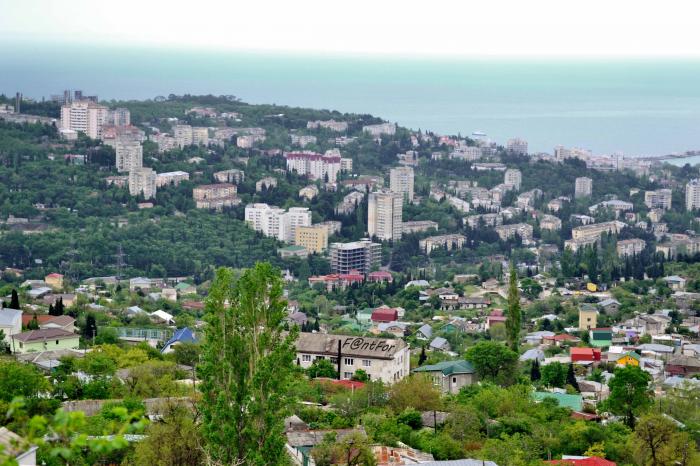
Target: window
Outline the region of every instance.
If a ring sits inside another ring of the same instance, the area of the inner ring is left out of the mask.
[[[59,340],[56,340],[56,345],[60,344],[59,343]]]
[[[316,356],[315,360],[322,360],[326,358],[323,356]]]
[[[371,360],[365,359],[362,361],[362,365],[365,367],[371,367]]]
[[[457,380],[456,376],[455,378],[454,376],[452,379],[453,384],[456,384]]]
[[[302,357],[302,361],[305,362],[310,362],[311,360],[311,355],[305,354],[303,354]]]
[[[344,362],[346,366],[347,365],[350,366],[354,365],[354,359],[352,358],[345,358]]]
[[[333,364],[337,364],[338,362],[338,358],[336,357],[330,357],[330,362]]]
[[[343,378],[346,379],[351,379],[353,375],[353,373],[351,372],[344,372]]]

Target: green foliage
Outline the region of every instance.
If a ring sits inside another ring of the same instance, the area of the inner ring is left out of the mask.
[[[522,320],[520,305],[520,299],[518,287],[517,273],[513,264],[511,264],[510,271],[510,275],[508,293],[508,301],[505,326],[506,326],[506,334],[508,345],[514,352],[517,352],[520,340],[520,335]]]
[[[563,388],[567,380],[567,366],[558,362],[552,362],[542,367],[541,372],[541,380],[543,384],[547,386]]]
[[[504,385],[509,385],[515,381],[518,362],[518,354],[500,343],[491,341],[481,341],[469,349],[466,355],[466,359],[473,364],[480,378],[484,381],[492,382]]]
[[[649,387],[651,380],[650,374],[635,366],[624,366],[626,367],[615,369],[614,376],[609,382],[610,394],[604,404],[604,408],[615,414],[623,416],[627,426],[634,429],[635,423],[635,418],[651,406],[652,402],[652,394]]]
[[[307,375],[311,378],[323,377],[335,379],[339,376],[335,366],[329,360],[325,359],[316,359],[312,364],[307,370]]]
[[[416,374],[405,378],[393,384],[390,388],[389,404],[395,412],[402,412],[409,408],[421,411],[437,410],[441,407],[440,393],[429,376],[422,374]]]

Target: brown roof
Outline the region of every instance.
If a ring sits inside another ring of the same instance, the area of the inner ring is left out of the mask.
[[[57,316],[45,315],[37,315],[36,317],[39,325],[43,325],[51,323],[59,326],[64,327],[69,325],[75,322],[75,319],[73,317],[66,315]],[[22,323],[25,327],[33,320],[34,316],[33,314],[22,314]]]
[[[336,356],[338,352],[338,344],[340,341],[341,352],[341,356],[368,357],[378,359],[393,359],[396,352],[406,347],[406,343],[400,339],[393,339],[322,334],[318,333],[309,333],[301,332],[296,342],[296,348],[298,352],[325,355]]]
[[[19,341],[27,343],[39,341],[58,339],[75,338],[79,336],[72,332],[60,329],[41,329],[37,330],[33,330],[14,335],[13,338]]]

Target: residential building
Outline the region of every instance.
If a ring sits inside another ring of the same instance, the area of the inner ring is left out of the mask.
[[[57,273],[51,273],[46,275],[44,279],[45,283],[54,290],[59,290],[63,289],[64,283],[64,275]]]
[[[368,211],[368,232],[371,237],[375,237],[383,241],[388,240],[399,240],[402,236],[402,219],[403,195],[387,191],[379,191],[369,194]]]
[[[340,170],[341,156],[333,154],[324,155],[308,151],[300,152],[288,152],[284,154],[287,165],[287,170],[296,172],[300,175],[306,176],[310,179],[315,180],[320,180],[332,183],[336,183],[338,174]]]
[[[282,248],[278,248],[277,252],[282,259],[291,258],[291,257],[308,258],[309,252],[305,247],[296,245],[290,245]]]
[[[182,171],[175,171],[171,172],[158,173],[156,176],[156,187],[161,187],[174,185],[175,186],[179,185],[183,181],[189,180],[189,173]]]
[[[105,124],[117,126],[130,126],[131,123],[130,118],[130,112],[127,108],[119,107],[117,108],[108,110]]]
[[[180,148],[194,144],[193,143],[193,133],[191,125],[175,125],[173,128],[173,136],[175,140],[176,145]]]
[[[507,141],[506,147],[507,151],[516,154],[527,155],[528,151],[528,141],[518,138],[512,138]]]
[[[0,427],[0,447],[6,464],[16,464],[19,466],[35,466],[38,464],[37,459],[37,454],[38,446],[27,443],[22,437],[5,427]]]
[[[373,243],[368,238],[363,240],[346,243],[332,243],[330,246],[330,265],[332,273],[346,274],[356,270],[365,275],[371,272],[373,268],[379,266],[381,259],[381,245],[377,243]]]
[[[233,183],[238,184],[242,183],[245,179],[245,174],[243,170],[237,169],[229,169],[227,170],[219,171],[214,173],[214,178],[217,182],[222,183]]]
[[[98,139],[101,137],[102,127],[107,121],[108,108],[89,100],[80,100],[67,103],[61,107],[61,129],[66,130],[70,130],[82,132],[89,137],[93,139]]]
[[[598,311],[595,307],[591,305],[587,306],[583,304],[579,309],[579,330],[589,330],[597,327],[597,323]]]
[[[438,230],[438,223],[433,221],[403,221],[402,224],[402,230],[404,234],[409,234],[422,232],[426,232],[432,230]]]
[[[301,226],[310,227],[312,222],[312,212],[306,207],[292,207],[286,212],[280,215],[279,226],[279,231],[278,240],[289,243],[294,241],[296,237],[296,229]]]
[[[533,226],[525,223],[517,223],[515,224],[511,224],[496,226],[495,229],[501,240],[505,241],[511,238],[515,237],[516,234],[520,236],[523,241],[527,242],[532,241],[533,235]]]
[[[311,144],[316,144],[317,140],[316,136],[308,135],[299,135],[291,134],[291,141],[293,145],[297,145],[303,148],[304,147]]]
[[[154,199],[156,196],[156,172],[151,168],[145,167],[130,169],[128,182],[129,184],[129,191],[132,196],[136,196],[143,195],[144,199]]]
[[[592,193],[592,179],[587,177],[577,177],[575,181],[575,198],[591,197]]]
[[[692,211],[693,210],[700,209],[700,179],[696,179],[690,180],[686,185],[686,210]]]
[[[241,202],[237,195],[237,187],[229,183],[217,183],[219,184],[202,185],[198,186],[193,189],[193,198],[198,209],[213,209],[220,210],[225,207],[229,207],[237,205]]]
[[[670,210],[672,202],[672,189],[660,189],[653,191],[645,191],[645,195],[644,200],[645,205],[651,209],[657,209]]]
[[[380,124],[370,125],[366,125],[362,127],[362,131],[368,133],[375,138],[379,138],[383,135],[387,135],[392,136],[396,133],[396,123],[382,123]]]
[[[357,207],[361,204],[365,197],[365,193],[358,191],[353,191],[346,195],[343,199],[337,206],[335,210],[337,214],[347,215],[355,211]]]
[[[341,165],[340,167],[341,171],[346,172],[352,172],[353,166],[353,159],[351,158],[345,158],[341,157],[341,162],[340,160]]]
[[[410,202],[412,202],[414,197],[414,170],[410,167],[398,167],[390,169],[390,191],[396,193],[400,193]]]
[[[149,140],[156,143],[158,146],[158,152],[161,153],[171,150],[177,147],[177,143],[176,139],[172,136],[166,133],[158,133],[149,135]]]
[[[22,323],[23,313],[21,310],[8,308],[2,308],[0,311],[0,329],[4,335],[4,342],[10,345],[12,336],[22,332]]]
[[[111,147],[116,148],[116,145],[119,140],[130,140],[140,142],[144,142],[146,139],[145,132],[139,128],[134,126],[125,126],[103,125],[100,138],[103,142],[103,144]]]
[[[347,131],[348,127],[348,123],[343,121],[336,121],[332,119],[323,121],[322,120],[312,121],[307,121],[307,129],[312,129],[323,128],[328,129],[332,131],[338,132],[342,132]]]
[[[576,227],[572,229],[572,239],[578,240],[579,239],[587,239],[594,238],[599,239],[603,233],[613,234],[617,234],[626,226],[623,222],[615,221],[605,222],[597,223]]]
[[[371,380],[379,380],[385,383],[394,383],[408,375],[410,371],[410,351],[408,345],[401,339],[390,339],[346,336],[317,333],[301,333],[296,341],[297,359],[299,366],[305,369],[311,366],[316,359],[329,359],[339,373],[340,378],[344,380],[351,379],[355,372],[360,369],[367,373]]]
[[[429,254],[435,249],[443,248],[449,251],[453,249],[461,249],[466,241],[468,239],[464,236],[459,234],[448,234],[446,235],[432,236],[419,240],[419,248],[427,254]]]
[[[329,237],[335,234],[339,234],[342,228],[342,222],[338,221],[334,221],[330,220],[332,221],[326,221],[317,223],[316,225],[325,227],[327,229]]]
[[[646,246],[646,242],[644,240],[637,238],[622,240],[618,241],[616,246],[617,252],[618,257],[625,257],[637,255],[643,251]]]
[[[262,203],[248,204],[245,209],[245,221],[254,229],[263,233],[263,235],[276,238],[281,241],[290,243],[294,241],[297,227],[302,226],[311,226],[311,213],[309,209],[305,207],[293,207],[286,211],[278,207]]]
[[[540,229],[545,230],[556,231],[561,230],[562,224],[561,220],[557,217],[549,214],[543,214],[540,220]]]
[[[475,229],[485,227],[495,227],[503,224],[503,217],[496,213],[491,213],[489,214],[479,214],[466,217],[463,220],[464,223],[470,227],[468,228]]]
[[[629,212],[633,210],[634,206],[631,202],[628,202],[616,199],[611,199],[593,205],[589,207],[589,212],[593,214],[597,213],[600,208],[613,210],[617,219],[622,212]]]
[[[277,187],[277,179],[273,177],[265,177],[256,182],[256,192],[261,192],[264,190],[268,190]]]
[[[327,249],[328,245],[328,228],[324,225],[314,225],[306,226],[302,225],[296,227],[294,240],[294,244],[298,246],[302,246],[310,253],[321,253]]]
[[[521,185],[522,181],[522,172],[518,169],[507,169],[504,174],[504,184],[511,186],[517,191],[520,190]]]
[[[591,151],[583,149],[577,148],[566,148],[560,145],[560,146],[555,147],[554,153],[554,157],[556,161],[561,162],[569,158],[577,158],[583,160],[588,160],[592,156]]]
[[[141,143],[137,141],[128,139],[122,140],[117,140],[115,149],[116,155],[116,167],[119,172],[129,172],[136,169],[142,168],[143,164],[143,149]]]
[[[80,336],[72,332],[56,328],[50,328],[48,329],[42,329],[26,331],[12,336],[12,347],[14,352],[21,353],[39,352],[66,349],[78,349]]]
[[[313,200],[314,198],[318,196],[319,192],[318,186],[314,185],[309,185],[304,187],[299,190],[299,197],[301,197],[309,201]]]

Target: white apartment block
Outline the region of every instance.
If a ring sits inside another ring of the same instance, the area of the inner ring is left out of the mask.
[[[392,192],[401,194],[406,197],[409,202],[413,201],[414,195],[414,170],[410,167],[399,167],[390,169],[390,191]]]
[[[645,191],[645,199],[644,201],[645,205],[651,209],[659,209],[670,210],[672,202],[672,189],[660,189],[655,191]]]
[[[341,162],[340,160],[341,165],[340,167],[341,171],[348,172],[352,172],[353,166],[353,159],[351,158],[341,158]]]
[[[245,209],[245,220],[254,230],[262,232],[264,236],[274,237],[281,241],[290,243],[294,241],[297,226],[311,226],[311,221],[312,215],[308,208],[302,207],[292,207],[287,211],[275,206],[270,206],[264,203],[248,204]]]
[[[401,239],[402,233],[402,217],[403,195],[387,191],[380,191],[369,194],[368,209],[368,232],[371,237],[375,237],[383,241]]]
[[[516,224],[500,225],[494,228],[497,234],[498,234],[501,240],[505,241],[511,238],[515,237],[516,234],[519,235],[524,242],[528,242],[532,240],[533,234],[533,226],[525,223],[518,223]]]
[[[81,100],[79,101],[74,101],[61,107],[61,129],[66,130],[70,130],[82,132],[92,139],[99,139],[101,135],[102,126],[106,123],[108,114],[108,108],[88,100]]]
[[[176,143],[179,148],[182,148],[193,144],[193,136],[192,127],[189,125],[176,125],[172,128],[173,130],[173,135]]]
[[[637,238],[622,240],[618,241],[616,247],[617,253],[619,257],[624,257],[638,255],[643,251],[646,246],[646,242],[644,240]]]
[[[341,166],[341,157],[337,155],[323,155],[313,152],[304,151],[300,152],[289,152],[284,154],[286,161],[288,171],[294,171],[300,175],[306,176],[310,179],[317,180],[322,180],[325,182],[336,183]]]
[[[143,165],[143,149],[141,144],[137,141],[126,139],[128,140],[117,140],[115,149],[116,157],[116,167],[119,172],[129,172],[133,170],[141,168]]]
[[[220,183],[232,183],[239,184],[245,180],[245,174],[243,170],[237,169],[222,170],[224,171],[215,172],[213,175],[215,180]]]
[[[129,191],[132,196],[136,196],[143,194],[145,200],[156,198],[156,173],[152,168],[144,167],[140,168],[132,169],[129,173],[128,183],[129,185]]]
[[[192,127],[192,144],[197,145],[207,146],[209,143],[209,132],[208,128],[204,127]]]
[[[307,129],[312,129],[323,128],[328,129],[332,131],[338,132],[342,132],[347,131],[348,127],[348,123],[343,121],[336,121],[332,119],[330,120],[322,121],[320,120],[307,122]]]
[[[171,172],[158,173],[156,176],[156,187],[160,188],[161,187],[173,185],[176,186],[180,184],[180,182],[184,181],[189,180],[189,173],[182,171],[175,171]]]
[[[468,161],[474,161],[479,159],[483,156],[483,152],[480,147],[474,146],[461,145],[455,148],[449,155],[449,159],[456,159]]]
[[[293,145],[297,145],[303,148],[311,144],[316,144],[317,140],[316,136],[310,135],[296,135],[292,134],[291,137],[291,141]]]
[[[455,249],[461,249],[466,241],[466,237],[458,234],[445,234],[447,235],[431,236],[423,239],[419,241],[419,246],[421,250],[428,254],[434,250],[442,248],[448,251]]]
[[[557,161],[561,162],[566,159],[573,158],[577,158],[583,160],[588,160],[592,155],[591,151],[583,149],[577,148],[566,148],[560,145],[555,147],[554,152],[554,156]]]
[[[575,181],[575,198],[579,198],[588,197],[592,195],[592,179],[587,177],[578,177]]]
[[[516,191],[520,189],[522,181],[522,172],[518,169],[507,169],[504,174],[504,184],[508,185],[513,186]]]
[[[622,222],[618,221],[611,221],[607,222],[596,223],[572,228],[572,239],[576,240],[592,238],[599,239],[603,233],[613,234],[617,234],[627,225]]]
[[[292,243],[295,239],[297,227],[302,226],[309,227],[312,223],[312,213],[307,207],[292,207],[280,216],[278,240],[288,243]]]
[[[106,124],[117,126],[128,126],[131,124],[130,119],[130,112],[127,108],[119,107],[108,111],[106,120]]]
[[[686,210],[691,211],[696,209],[700,209],[700,179],[693,179],[687,183],[686,188]]]
[[[518,138],[512,138],[507,141],[506,148],[508,152],[524,155],[528,154],[528,141]]]
[[[220,183],[218,184],[202,185],[198,186],[193,189],[193,199],[198,209],[210,209],[221,210],[225,207],[229,207],[240,204],[240,200],[237,195],[237,186],[227,183]]]
[[[396,132],[396,123],[382,123],[380,124],[370,125],[366,125],[362,127],[362,132],[367,132],[371,135],[376,138],[386,135],[393,136]]]
[[[158,152],[161,153],[171,150],[177,147],[177,143],[176,139],[172,136],[166,133],[157,133],[149,136],[149,140],[156,143],[158,146]]]

